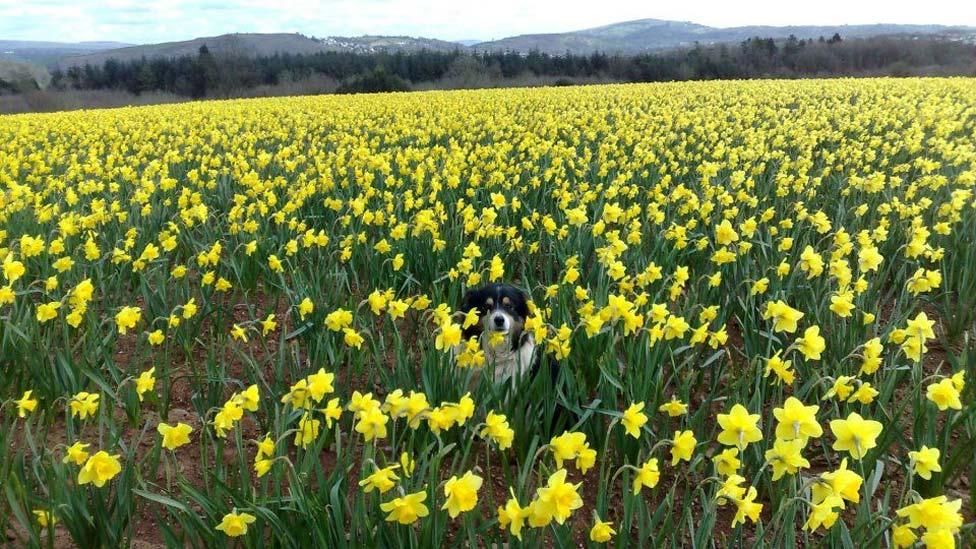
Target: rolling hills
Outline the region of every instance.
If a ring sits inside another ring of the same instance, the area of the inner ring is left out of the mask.
[[[345,51],[357,53],[371,53],[379,51],[415,51],[424,49],[438,51],[450,51],[466,48],[461,44],[433,39],[402,36],[375,36],[345,37],[336,36],[317,39],[294,33],[259,34],[255,33],[236,33],[210,37],[205,37],[184,41],[134,46],[65,57],[57,62],[60,68],[88,64],[100,64],[110,58],[125,61],[142,58],[169,57],[196,54],[204,43],[213,55],[235,55],[254,56],[271,55],[277,53],[308,54],[324,51]]]
[[[0,60],[31,63],[37,65],[49,65],[67,56],[83,55],[104,50],[113,50],[131,45],[119,42],[78,42],[74,43],[39,41],[0,40]]]
[[[487,42],[467,41],[454,42],[420,37],[368,35],[353,37],[334,36],[316,38],[294,33],[274,33],[270,34],[238,33],[182,41],[113,48],[93,48],[89,51],[63,54],[55,65],[65,68],[75,65],[100,64],[111,57],[122,61],[148,57],[173,57],[196,53],[204,43],[214,55],[229,54],[256,56],[278,53],[313,53],[321,51],[343,51],[359,53],[372,53],[380,51],[415,51],[423,49],[435,51],[510,51],[527,52],[535,50],[551,54],[604,52],[630,54],[687,47],[696,43],[709,44],[737,42],[756,36],[767,38],[785,38],[791,35],[801,38],[829,37],[836,33],[847,39],[886,35],[943,36],[953,39],[973,41],[976,36],[976,28],[938,25],[902,25],[884,24],[828,26],[751,26],[720,28],[688,22],[653,19],[641,19],[570,32],[520,35]]]
[[[569,52],[578,54],[599,51],[610,53],[633,53],[687,47],[695,43],[710,44],[737,42],[756,36],[767,38],[785,38],[791,35],[801,38],[831,37],[835,32],[845,38],[863,38],[886,35],[940,35],[971,40],[976,34],[976,27],[952,27],[940,25],[892,25],[886,24],[827,26],[750,26],[723,28],[711,27],[694,23],[653,19],[642,19],[565,33],[521,35],[477,44],[474,48],[483,51],[511,50],[518,51],[536,50],[547,53],[558,54]]]

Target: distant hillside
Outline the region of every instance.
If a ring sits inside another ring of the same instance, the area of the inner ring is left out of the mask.
[[[864,38],[887,35],[942,36],[972,43],[976,40],[976,28],[935,25],[883,25],[811,26],[752,26],[728,28],[716,28],[689,22],[643,19],[566,33],[521,35],[488,42],[464,41],[452,42],[428,38],[369,35],[354,37],[333,36],[320,39],[292,33],[262,34],[249,33],[229,34],[176,42],[120,47],[115,43],[95,43],[65,44],[38,42],[20,42],[16,47],[3,45],[16,43],[0,41],[0,60],[6,51],[11,59],[32,61],[38,64],[55,65],[61,69],[87,64],[101,65],[109,58],[126,61],[194,55],[204,43],[214,55],[239,55],[252,58],[280,53],[306,54],[324,51],[337,51],[369,54],[390,51],[412,52],[422,50],[439,52],[466,51],[509,51],[528,52],[534,50],[557,55],[566,53],[587,54],[597,51],[628,54],[684,48],[696,43],[707,45],[742,41],[755,36],[778,39],[794,35],[801,38],[829,37],[838,32],[843,38]],[[39,58],[48,59],[46,63],[38,63]],[[35,52],[26,57],[24,52]]]
[[[324,51],[343,51],[359,53],[374,53],[382,51],[418,51],[424,49],[434,51],[449,51],[466,48],[457,43],[432,39],[395,36],[328,37],[319,39],[297,34],[280,33],[272,34],[241,33],[199,38],[185,41],[133,46],[65,57],[57,63],[61,69],[87,64],[100,65],[110,58],[122,61],[162,57],[169,58],[196,54],[201,46],[205,44],[213,55],[241,55],[247,57],[267,56],[276,53],[306,54]]]
[[[44,66],[52,64],[62,57],[76,55],[82,55],[103,50],[124,47],[130,45],[118,42],[86,42],[72,43],[33,41],[0,40],[0,60],[26,62]]]
[[[213,55],[230,54],[254,57],[279,53],[313,53],[326,49],[320,41],[299,34],[289,33],[265,34],[236,33],[210,37],[205,37],[184,41],[134,46],[101,51],[84,55],[71,56],[61,59],[58,64],[60,68],[65,68],[87,64],[100,65],[106,60],[111,58],[122,61],[136,60],[144,57],[149,58],[164,57],[168,58],[196,54],[204,43]]]
[[[474,49],[485,51],[497,51],[501,50],[526,51],[536,50],[554,54],[569,52],[578,54],[600,51],[610,53],[636,53],[685,47],[698,43],[705,45],[740,41],[756,36],[772,38],[785,38],[792,34],[800,38],[830,37],[836,32],[844,38],[863,38],[887,35],[943,35],[954,38],[971,40],[976,34],[976,27],[951,27],[939,25],[889,25],[885,24],[828,26],[754,26],[723,28],[710,27],[694,23],[649,19],[643,19],[566,33],[521,35],[477,44]]]

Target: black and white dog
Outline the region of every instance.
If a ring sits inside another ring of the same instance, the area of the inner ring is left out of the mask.
[[[520,377],[535,368],[536,355],[535,351],[536,345],[532,334],[524,330],[526,319],[529,315],[528,298],[522,290],[507,284],[492,284],[481,288],[470,290],[463,297],[460,312],[467,314],[470,310],[477,310],[479,322],[465,329],[462,336],[466,340],[479,336],[487,364],[494,368],[494,382]]]

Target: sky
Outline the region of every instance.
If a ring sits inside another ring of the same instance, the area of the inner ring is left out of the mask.
[[[316,37],[373,34],[420,36],[450,40],[490,40],[518,34],[569,31],[634,19],[650,18],[689,21],[719,27],[750,25],[822,25],[888,23],[943,24],[976,26],[976,2],[961,0],[862,1],[856,0],[688,0],[681,2],[654,0],[479,0],[223,0],[158,0],[147,2],[132,0],[0,0],[0,40],[101,41],[144,43],[175,41],[234,32],[297,32]]]

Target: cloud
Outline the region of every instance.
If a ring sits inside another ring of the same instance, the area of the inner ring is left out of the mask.
[[[312,36],[378,34],[401,34],[448,39],[491,39],[517,34],[544,32],[562,32],[640,18],[687,20],[715,26],[730,26],[760,24],[932,23],[976,25],[976,3],[964,6],[953,0],[930,0],[923,6],[914,1],[899,0],[856,2],[845,0],[819,0],[815,3],[791,4],[787,9],[780,0],[702,0],[680,3],[645,0],[537,0],[530,2],[511,0],[464,2],[449,0],[295,0],[274,5],[263,0],[227,0],[223,1],[157,0],[149,2],[133,0],[0,0],[0,39],[77,41],[86,40],[113,40],[138,43],[180,40],[233,32],[299,32]]]

